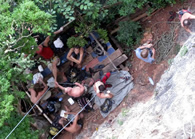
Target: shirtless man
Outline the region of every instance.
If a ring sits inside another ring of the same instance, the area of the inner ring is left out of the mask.
[[[65,130],[71,133],[76,133],[80,131],[83,125],[82,120],[81,122],[81,118],[83,118],[83,114],[81,114],[77,115],[74,119],[73,122],[68,125],[68,126],[64,128]],[[59,121],[59,122],[63,127],[67,124],[68,124],[69,121],[65,118],[61,118]],[[76,115],[76,113],[67,112],[72,114],[75,115]]]
[[[96,83],[93,85],[94,91],[95,91],[97,96],[100,98],[112,98],[114,95],[109,91],[111,90],[108,90],[106,91],[106,89],[108,86],[108,84],[106,84],[107,79],[111,76],[111,73],[109,72],[107,72],[104,76],[101,81],[94,82]],[[105,91],[107,92],[106,93],[104,93]]]
[[[96,92],[96,95],[100,98],[112,98],[113,96],[113,94],[108,90],[107,92],[104,84],[104,83],[100,81],[97,81],[94,85],[93,87],[95,92]],[[106,91],[106,93],[102,93],[105,92]]]
[[[58,84],[59,83],[55,81],[55,85],[60,88],[63,92],[68,94],[69,96],[76,97],[80,97],[85,91],[85,87],[79,83],[75,82],[77,83],[74,83],[76,86],[72,88],[73,87],[64,87]]]
[[[30,97],[31,101],[32,102],[35,104],[46,91],[48,88],[48,87],[42,79],[43,78],[39,78],[39,79],[38,83],[35,84],[33,88],[30,88],[28,89],[31,94],[31,99]]]
[[[178,12],[181,25],[187,32],[192,33],[192,31],[188,28],[190,27],[192,23],[191,24],[191,19],[195,19],[195,15],[193,15],[187,10],[181,9],[183,10],[181,10]]]

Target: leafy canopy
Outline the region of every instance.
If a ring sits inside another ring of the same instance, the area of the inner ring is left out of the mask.
[[[51,27],[54,22],[53,16],[50,14],[40,10],[38,6],[36,6],[34,2],[29,0],[19,1],[10,0],[4,1],[6,0],[0,0],[1,7],[0,10],[0,20],[1,18],[0,27],[0,129],[1,133],[0,138],[6,138],[2,135],[8,134],[11,130],[21,118],[17,113],[17,108],[18,98],[24,97],[25,93],[17,89],[19,85],[20,86],[22,82],[26,82],[28,80],[32,80],[32,74],[25,74],[24,71],[26,68],[30,68],[35,62],[31,60],[31,56],[35,53],[31,48],[31,46],[36,45],[35,40],[31,36],[32,34],[37,32],[42,33],[47,33],[51,31]],[[25,138],[24,136],[25,132],[31,135],[30,128],[28,120],[27,122],[23,122],[18,128],[20,132],[14,134],[13,138]],[[26,57],[25,54],[30,54]],[[29,132],[26,131],[29,130]]]

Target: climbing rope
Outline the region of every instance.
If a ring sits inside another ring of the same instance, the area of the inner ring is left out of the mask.
[[[75,118],[75,117],[81,113],[85,108],[96,96],[95,94],[86,105],[73,117],[61,130],[54,136],[51,138],[53,139],[60,133],[62,132],[64,128],[68,126]]]
[[[154,47],[156,50],[158,56],[156,56],[155,61],[158,63],[165,59],[168,55],[169,54],[171,49],[176,45],[175,38],[176,38],[175,36],[175,32],[179,26],[180,24],[180,22],[158,22],[152,26],[151,29],[152,31],[153,27],[154,27],[158,24],[163,23],[169,23],[170,31],[164,32],[160,37],[160,38],[156,35],[154,40],[157,40],[154,43]],[[156,28],[156,32],[158,32],[153,34],[160,34],[158,28]]]
[[[18,123],[7,136],[5,139],[7,139],[13,132],[20,124],[24,119],[31,111],[39,102],[45,95],[49,90],[51,88],[49,87],[46,91],[39,99],[31,108],[20,121],[19,123],[18,121]]]

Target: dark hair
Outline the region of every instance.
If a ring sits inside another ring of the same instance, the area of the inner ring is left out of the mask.
[[[44,88],[43,84],[37,83],[34,85],[34,89],[36,93],[36,97],[37,96],[39,92],[43,90]]]
[[[144,59],[145,58],[148,56],[148,49],[143,49],[141,53],[141,55]]]
[[[104,85],[100,85],[99,88],[100,92],[103,92],[105,90],[105,86]]]
[[[80,47],[81,46],[77,45],[73,47],[79,49]]]
[[[190,26],[191,24],[190,20],[188,19],[186,19],[183,21],[183,25],[186,26]]]

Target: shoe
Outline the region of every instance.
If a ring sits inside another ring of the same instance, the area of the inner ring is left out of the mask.
[[[103,75],[104,75],[104,73],[101,69],[99,72],[100,79]]]

